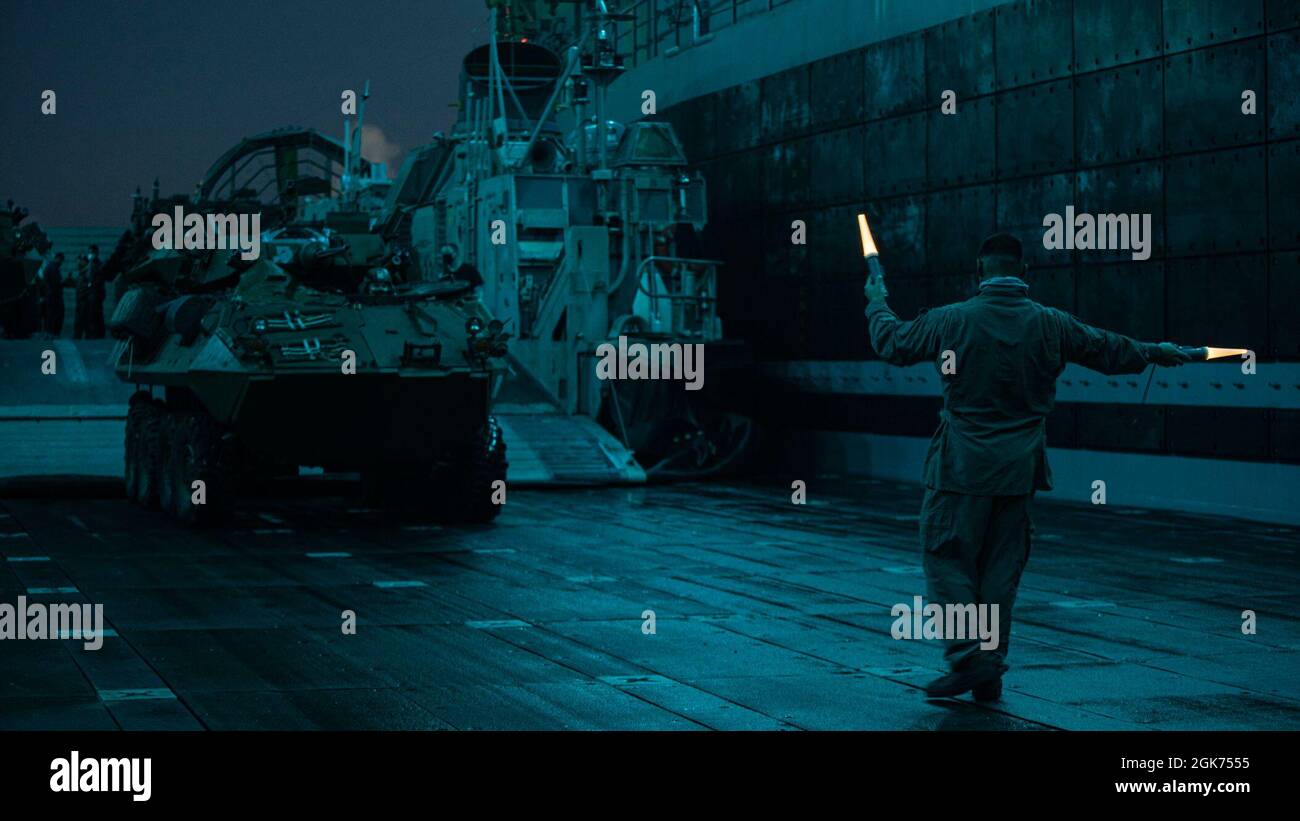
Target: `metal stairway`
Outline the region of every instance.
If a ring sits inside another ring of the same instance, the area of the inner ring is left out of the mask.
[[[622,443],[589,417],[554,413],[512,413],[503,408],[495,414],[505,434],[509,466],[506,480],[512,484],[542,484],[579,485],[645,482],[645,473]]]
[[[513,484],[537,484],[582,485],[640,483],[645,481],[645,473],[632,454],[619,440],[589,416],[565,414],[560,403],[528,371],[522,363],[512,357],[512,369],[494,398],[493,412],[504,431],[509,465],[507,481]]]

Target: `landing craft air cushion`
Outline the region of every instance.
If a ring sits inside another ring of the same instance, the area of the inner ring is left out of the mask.
[[[637,459],[605,475],[635,481],[649,475],[703,475],[732,465],[751,438],[748,419],[707,407],[699,392],[686,392],[681,381],[605,379],[597,369],[601,351],[620,344],[713,346],[723,339],[717,312],[716,261],[683,252],[707,221],[705,179],[691,169],[671,123],[650,119],[625,124],[605,118],[607,87],[624,71],[613,30],[625,19],[597,0],[520,13],[513,3],[494,3],[493,41],[468,53],[462,64],[458,120],[451,132],[410,153],[389,194],[381,221],[386,239],[411,245],[423,279],[436,280],[459,273],[480,282],[483,303],[512,332],[508,389],[522,382],[539,389],[543,400],[518,403],[571,426],[597,419]],[[523,426],[523,415],[502,413],[502,418]],[[600,443],[591,449],[609,454],[614,449]]]

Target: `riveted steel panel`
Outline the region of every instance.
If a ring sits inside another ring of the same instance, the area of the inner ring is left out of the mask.
[[[760,89],[758,81],[751,81],[724,89],[716,94],[716,146],[718,153],[747,149],[758,145],[760,141]]]
[[[1268,39],[1268,92],[1266,101],[1262,91],[1257,90],[1259,94],[1259,111],[1267,110],[1269,139],[1282,139],[1300,136],[1300,31],[1291,31],[1274,35]],[[1300,8],[1300,0],[1295,4]]]
[[[811,101],[811,121],[814,128],[832,127],[858,123],[863,119],[864,102],[863,87],[863,58],[861,50],[854,50],[816,61],[810,64],[809,90]]]
[[[1078,0],[1074,5],[1074,24],[1073,28],[1076,71],[1082,72],[1109,68],[1130,62],[1148,59],[1161,54],[1161,28],[1162,0]]]
[[[1266,0],[1266,21],[1268,30],[1273,31],[1300,26],[1300,3],[1295,0]]]
[[[1069,79],[1005,92],[997,95],[997,167],[999,176],[1013,176],[1051,172],[1066,169],[1074,163],[1073,84]]]
[[[890,293],[888,299],[890,306],[900,318],[907,320],[914,319],[921,310],[929,307],[928,287],[929,283],[919,278],[892,281],[888,287]]]
[[[760,222],[763,227],[763,259],[764,270],[768,278],[806,275],[806,243],[810,230],[808,225],[815,213],[810,212],[791,212],[765,215]],[[801,222],[804,226],[802,233],[805,239],[805,245],[796,245],[794,241],[796,231],[795,224]]]
[[[955,91],[959,99],[989,93],[994,90],[995,71],[994,60],[994,12],[989,10],[960,18],[926,30],[925,63],[927,101],[929,105],[938,105],[942,92],[949,89]]]
[[[810,210],[802,210],[786,214],[788,218],[785,222],[786,234],[789,245],[786,257],[786,271],[790,276],[811,277],[811,258],[809,245],[814,239],[812,235],[816,230],[819,223],[819,212]],[[793,226],[796,221],[803,222],[802,242],[795,243],[795,230]]]
[[[1169,260],[1166,264],[1166,327],[1169,338],[1182,344],[1245,348],[1259,352],[1268,350],[1268,280],[1266,255],[1249,254]]]
[[[1141,231],[1141,243],[1151,257],[1163,257],[1165,248],[1163,166],[1159,161],[1101,168],[1080,172],[1075,175],[1076,187],[1075,202],[1076,212],[1094,215],[1138,215],[1137,226],[1130,219],[1128,240],[1124,248],[1083,250],[1078,252],[1078,261],[1085,264],[1113,261],[1132,261],[1140,238],[1131,233],[1135,226]],[[1150,215],[1149,234],[1141,228],[1146,224],[1145,215]]]
[[[1166,338],[1165,321],[1165,263],[1157,261],[1138,261],[1115,264],[1081,266],[1078,271],[1076,316],[1090,324],[1144,341],[1158,341]]]
[[[899,113],[919,110],[927,106],[926,89],[926,45],[923,31],[914,34],[896,38],[869,46],[862,50],[864,117],[874,119]]]
[[[764,143],[800,135],[806,132],[810,123],[809,80],[809,70],[806,64],[762,78],[761,83],[761,133]]]
[[[857,127],[824,132],[809,138],[811,157],[811,188],[809,194],[809,201],[816,204],[841,202],[851,199],[863,199],[863,171],[864,167],[863,128]]]
[[[1162,448],[1164,442],[1166,409],[1158,407],[1126,405],[1097,405],[1082,402],[1076,409],[1077,441],[1080,448],[1113,451],[1155,452]],[[1103,472],[1098,478],[1105,479],[1111,478]]]
[[[1048,448],[1074,448],[1079,446],[1077,435],[1077,411],[1076,406],[1058,403],[1046,419],[1046,435]]]
[[[928,303],[931,308],[964,301],[972,297],[977,291],[977,274],[972,267],[970,272],[927,278],[930,285],[928,292]]]
[[[710,219],[727,218],[732,215],[747,216],[760,212],[764,201],[762,183],[763,149],[751,149],[735,154],[727,155],[716,160],[705,171],[710,202]]]
[[[808,139],[774,143],[763,148],[763,186],[766,210],[787,210],[801,206],[808,202],[810,143]]]
[[[860,280],[831,279],[814,282],[812,287],[811,320],[809,331],[809,351],[812,358],[827,360],[861,360],[870,346],[865,315],[866,301]]]
[[[710,221],[701,242],[707,258],[721,259],[725,263],[718,272],[719,312],[728,335],[738,332],[732,323],[745,319],[754,319],[754,293],[760,290],[765,275],[762,238],[763,225],[760,218],[718,222]]]
[[[1271,455],[1276,460],[1293,463],[1300,462],[1300,410],[1273,409],[1270,414],[1271,429],[1270,433]]]
[[[725,0],[721,2],[714,2],[710,21],[711,31],[717,31],[724,27],[769,10],[766,2],[759,2],[740,0],[734,3],[730,0]]]
[[[1217,423],[1215,429],[1215,455],[1220,458],[1245,459],[1261,459],[1266,457],[1269,451],[1268,432],[1269,411],[1265,409],[1241,408],[1216,408]]]
[[[865,170],[865,197],[870,198],[920,191],[926,187],[926,113],[915,113],[871,122],[866,125],[863,151]]]
[[[998,88],[1003,89],[1068,76],[1072,70],[1072,54],[1073,0],[1021,0],[994,8],[996,40],[996,79]]]
[[[1167,408],[1168,428],[1167,436],[1168,450],[1175,455],[1204,456],[1213,456],[1215,452],[1214,442],[1217,423],[1216,409],[1208,407],[1180,407],[1176,406]]]
[[[1075,80],[1076,117],[1075,122],[1076,144],[1079,163],[1085,165],[1151,158],[1161,155],[1163,148],[1164,121],[1162,107],[1164,70],[1161,62],[1150,62],[1083,75]]]
[[[983,185],[942,191],[932,194],[927,203],[927,266],[932,274],[943,275],[973,268],[980,243],[993,232],[996,220],[994,186]]]
[[[690,99],[670,107],[662,112],[663,118],[667,120],[682,143],[688,158],[696,162],[711,158],[716,152],[715,129],[715,109],[716,95],[711,94]]]
[[[1172,406],[1166,409],[1169,415],[1169,450],[1182,454],[1201,454],[1225,459],[1264,458],[1269,454],[1268,432],[1270,412],[1265,409],[1235,408],[1185,408]]]
[[[1021,240],[1025,262],[1032,265],[1067,264],[1072,261],[1070,250],[1048,250],[1043,245],[1043,223],[1046,213],[1063,213],[1066,207],[1074,202],[1074,176],[1066,173],[1004,181],[997,183],[997,230],[1011,233]]]
[[[1168,254],[1173,255],[1257,251],[1265,248],[1265,175],[1263,148],[1246,148],[1173,158],[1166,160],[1166,231]]]
[[[1261,34],[1264,30],[1263,0],[1165,0],[1163,10],[1163,25],[1166,54],[1225,42]]]
[[[1165,59],[1165,114],[1166,144],[1169,151],[1177,153],[1234,146],[1263,140],[1264,116],[1243,114],[1243,91],[1249,89],[1262,94],[1265,68],[1264,38],[1251,40],[1174,55]]]
[[[1297,203],[1297,186],[1300,182],[1300,139],[1270,145],[1268,165],[1269,239],[1270,247],[1275,250],[1300,248],[1300,207]]]
[[[752,326],[753,333],[745,337],[760,358],[796,359],[805,357],[808,347],[808,328],[811,321],[811,289],[807,281],[792,277],[775,277],[765,282],[755,301],[755,313],[764,320]]]
[[[944,114],[936,107],[928,113],[928,141],[926,147],[926,157],[928,180],[931,188],[952,186],[991,180],[995,173],[995,106],[993,96],[973,99],[958,99],[956,114]]]
[[[719,214],[727,215],[722,219],[730,219],[733,211],[732,194],[725,185],[729,172],[729,165],[726,161],[712,160],[698,162],[693,165],[697,170],[708,182],[706,189],[706,198],[707,213],[715,218]]]
[[[1030,297],[1044,305],[1072,313],[1075,311],[1075,293],[1076,267],[1071,265],[1059,266],[1032,266],[1026,276],[1030,288],[1029,293]],[[972,251],[972,259],[970,266],[974,266],[974,251]]]
[[[865,274],[861,254],[855,215],[860,209],[856,206],[843,205],[815,211],[808,223],[808,261],[810,275],[816,278],[851,278],[860,283]]]
[[[762,241],[764,224],[761,218],[755,217],[750,219],[727,219],[711,220],[704,232],[702,244],[708,254],[726,262],[719,275],[720,281],[723,277],[738,279],[738,290],[748,291],[753,289],[753,281],[764,276],[764,246]],[[719,287],[723,299],[730,299],[732,291]]]
[[[759,244],[762,250],[762,268],[764,280],[771,280],[778,277],[787,277],[791,275],[791,242],[793,230],[790,224],[796,219],[806,219],[804,215],[770,214],[761,219],[762,232]]]
[[[1300,303],[1300,252],[1273,253],[1269,260],[1268,318],[1271,355],[1286,360],[1300,360],[1300,323],[1297,319],[1297,307]]]
[[[929,198],[917,195],[874,200],[855,210],[866,214],[880,253],[880,258],[890,279],[906,278],[924,275],[928,270],[926,249],[927,203]],[[854,221],[851,247],[855,250],[858,267],[862,266],[860,243]]]

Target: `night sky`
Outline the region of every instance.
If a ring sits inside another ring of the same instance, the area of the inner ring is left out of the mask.
[[[456,80],[462,55],[488,38],[487,9],[483,0],[309,0],[140,0],[134,1],[0,0],[0,202],[11,197],[45,226],[121,226],[129,217],[131,195],[138,185],[147,194],[156,175],[165,194],[191,191],[210,163],[243,137],[287,125],[314,127],[340,139],[342,135],[341,92],[372,82],[366,122],[379,128],[367,158],[388,159],[395,174],[403,152],[428,141],[435,131],[448,129],[455,115]],[[57,92],[57,114],[44,116],[40,110],[43,89]]]

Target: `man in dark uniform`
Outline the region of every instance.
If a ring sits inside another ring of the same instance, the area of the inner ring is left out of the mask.
[[[983,650],[978,636],[961,639],[945,637],[945,659],[951,672],[926,686],[928,697],[949,697],[973,690],[978,701],[1000,698],[1013,607],[1020,578],[1030,552],[1030,507],[1034,491],[1053,487],[1045,453],[1045,420],[1054,405],[1056,379],[1070,362],[1107,374],[1139,373],[1149,365],[1176,366],[1190,359],[1175,344],[1141,342],[1084,324],[1067,313],[1038,304],[1029,298],[1020,242],[1009,234],[996,234],[982,243],[977,264],[979,292],[968,300],[923,312],[913,321],[901,321],[884,301],[888,294],[881,277],[870,277],[865,287],[871,345],[883,359],[898,366],[933,360],[940,367],[944,401],[938,428],[931,441],[924,468],[926,490],[921,513],[920,534],[929,603],[941,605],[997,605],[997,646]]]
[[[106,290],[103,278],[102,264],[99,258],[97,245],[91,245],[86,255],[79,266],[76,279],[76,293],[74,327],[74,338],[100,339],[105,335],[104,303]]]
[[[42,268],[39,285],[41,296],[41,322],[44,332],[56,338],[61,335],[65,314],[62,268],[64,254],[60,252]]]

